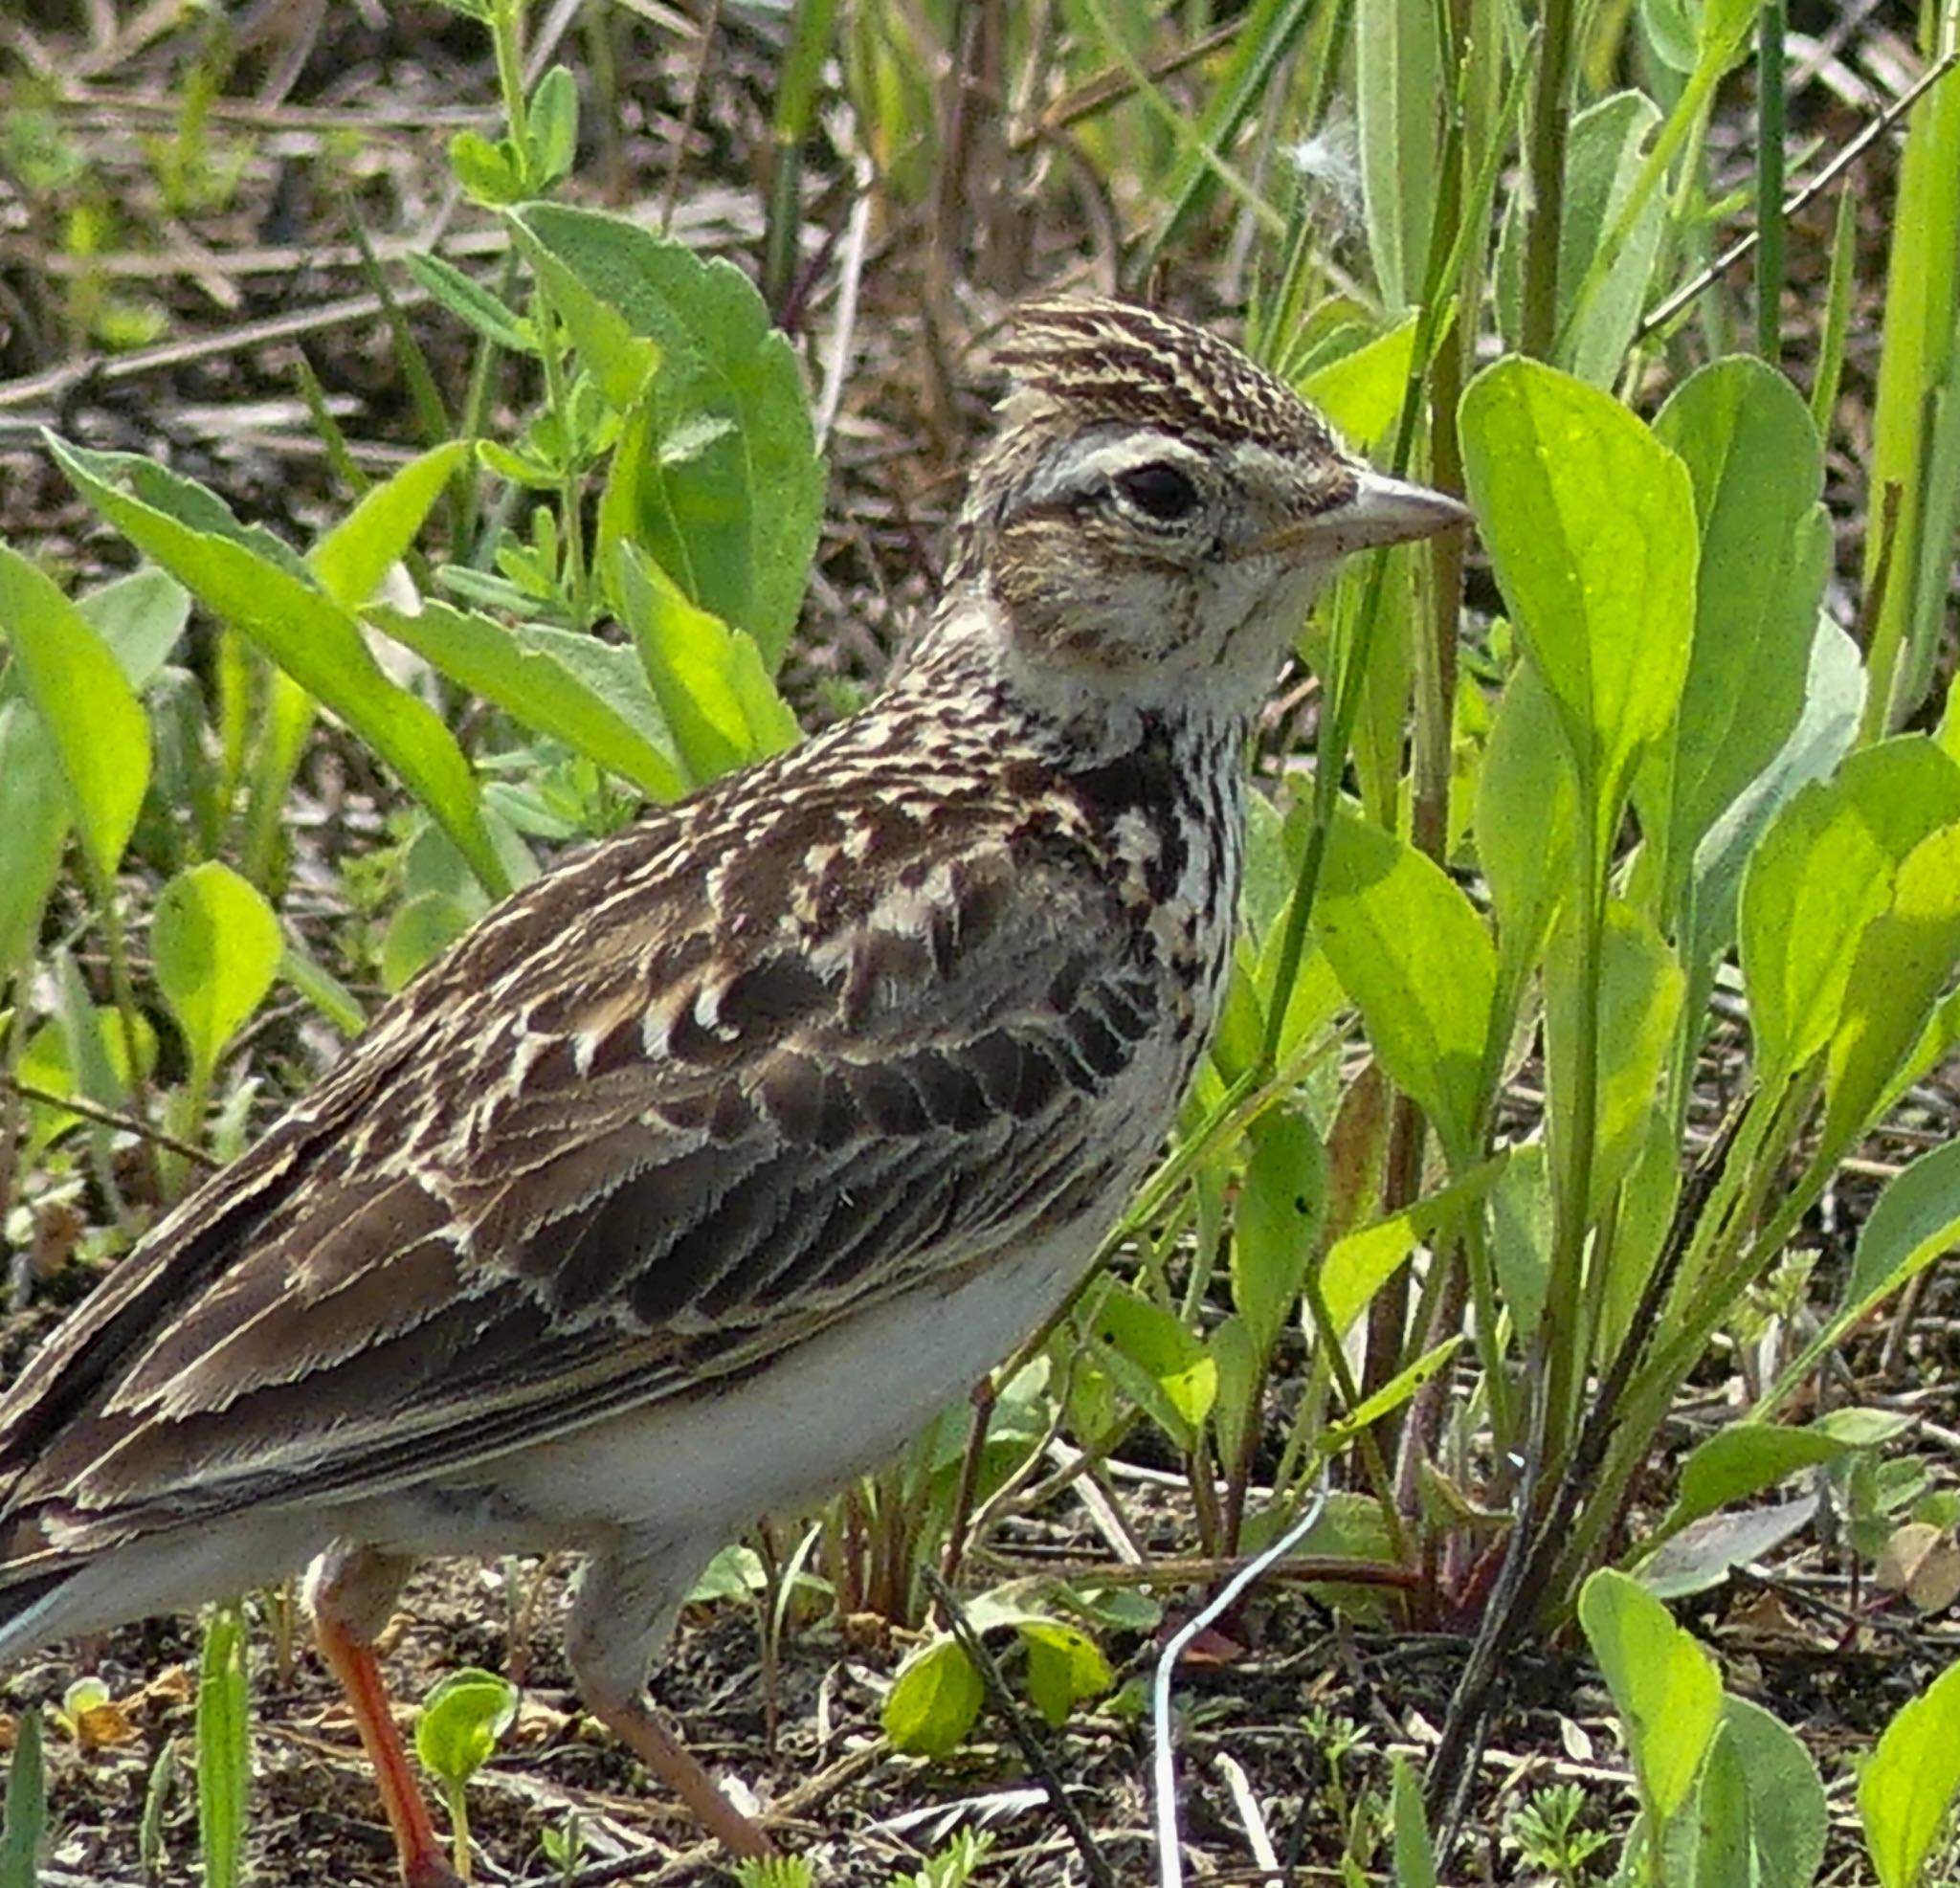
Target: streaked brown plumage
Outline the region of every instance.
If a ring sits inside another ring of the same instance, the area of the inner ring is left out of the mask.
[[[1168,1130],[1219,999],[1239,880],[1243,738],[1314,591],[1348,551],[1446,529],[1464,516],[1455,502],[1370,473],[1284,388],[1201,330],[1117,304],[1052,301],[1023,310],[1000,354],[1016,385],[961,517],[945,597],[904,670],[866,712],[575,856],[499,907],[385,1011],[345,1058],[245,1156],[168,1214],[0,1399],[0,1654],[245,1588],[326,1549],[311,1584],[324,1645],[354,1692],[411,1880],[447,1877],[387,1727],[367,1644],[413,1556],[574,1545],[589,1558],[568,1641],[585,1697],[735,1847],[761,1841],[654,1723],[640,1687],[679,1599],[711,1551],[764,1510],[806,1500],[887,1454],[1060,1302]]]

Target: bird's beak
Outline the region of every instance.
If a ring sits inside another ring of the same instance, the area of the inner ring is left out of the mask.
[[[1268,554],[1310,547],[1314,554],[1339,558],[1354,552],[1426,538],[1471,522],[1472,514],[1460,501],[1442,493],[1363,467],[1358,470],[1356,492],[1348,502],[1285,525],[1248,545],[1249,554]]]

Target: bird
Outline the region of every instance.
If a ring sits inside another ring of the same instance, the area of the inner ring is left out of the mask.
[[[584,1557],[564,1631],[582,1699],[733,1855],[766,1855],[771,1843],[657,1718],[645,1687],[684,1596],[712,1554],[764,1514],[808,1505],[894,1453],[1062,1305],[1163,1145],[1221,1004],[1241,879],[1248,736],[1322,587],[1348,555],[1463,525],[1458,500],[1370,467],[1296,391],[1205,326],[1115,300],[1049,295],[1019,305],[995,351],[1009,388],[953,527],[940,595],[883,690],[858,713],[567,856],[491,910],[380,1011],[364,1036],[248,1150],[165,1214],[0,1394],[0,1657],[273,1584],[301,1566],[320,1650],[346,1693],[410,1888],[455,1880],[402,1749],[372,1643],[417,1560],[572,1548]]]

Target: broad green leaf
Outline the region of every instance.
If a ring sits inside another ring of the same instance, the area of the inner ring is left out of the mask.
[[[1596,249],[1614,226],[1639,175],[1643,149],[1662,116],[1643,94],[1629,91],[1616,94],[1574,114],[1569,133],[1565,203],[1561,228],[1560,330]],[[1664,194],[1655,191],[1636,219],[1607,276],[1587,302],[1583,320],[1566,336],[1560,365],[1592,387],[1610,390],[1619,372],[1649,297],[1652,276],[1666,220]]]
[[[0,986],[27,957],[37,940],[42,914],[58,874],[69,824],[68,800],[58,752],[44,722],[30,701],[18,698],[0,706],[0,781],[4,781],[6,817],[0,820]]]
[[[1309,1266],[1314,1260],[1325,1201],[1325,1159],[1320,1137],[1310,1121],[1289,1109],[1276,1108],[1259,1118],[1251,1130],[1252,1148],[1236,1206],[1232,1262],[1233,1305],[1246,1322],[1260,1356],[1268,1356],[1295,1308]]]
[[[1336,1240],[1322,1265],[1320,1280],[1323,1300],[1337,1337],[1343,1337],[1381,1286],[1418,1243],[1430,1242],[1464,1210],[1479,1201],[1497,1185],[1516,1153],[1507,1151],[1479,1165],[1451,1186]]]
[[[631,334],[659,343],[659,369],[634,403],[600,510],[602,563],[622,541],[642,545],[697,606],[754,636],[772,674],[796,620],[820,526],[825,485],[795,353],[787,338],[770,326],[765,303],[746,278],[724,258],[709,259],[614,216],[547,205],[531,205],[511,216],[518,239],[578,335],[574,309],[587,300],[612,311]],[[702,439],[703,421],[726,423],[708,442],[678,458],[669,449],[682,435]]]
[[[1733,1884],[1733,1888],[1748,1888],[1757,1877],[1752,1863],[1754,1848],[1748,1783],[1743,1761],[1725,1723],[1718,1723],[1697,1788],[1694,1819],[1694,1878],[1696,1882]]]
[[[1747,1421],[1729,1425],[1695,1447],[1682,1467],[1679,1496],[1660,1531],[1670,1534],[1688,1522],[1774,1487],[1804,1469],[1838,1459],[1852,1450],[1853,1443],[1819,1428],[1793,1429],[1771,1423]]]
[[[1169,1312],[1125,1285],[1112,1282],[1097,1302],[1089,1327],[1092,1350],[1104,1370],[1139,1407],[1185,1451],[1194,1446],[1199,1427],[1211,1410],[1216,1393],[1217,1368],[1199,1339]]]
[[[1624,1176],[1642,1144],[1647,1118],[1659,1103],[1658,1088],[1680,1011],[1684,979],[1669,949],[1643,913],[1615,899],[1607,906],[1598,974],[1597,1110],[1590,1130],[1594,1141],[1593,1178],[1595,1207]],[[1574,1094],[1578,1023],[1577,949],[1569,919],[1556,927],[1546,960],[1546,1026],[1552,1095]],[[1565,1125],[1555,1115],[1550,1125],[1555,1145]]]
[[[1927,739],[1905,736],[1853,754],[1834,779],[1802,787],[1775,817],[1753,853],[1741,892],[1741,954],[1761,1079],[1772,1083],[1804,1066],[1837,1035],[1845,1020],[1847,987],[1866,931],[1893,904],[1899,868],[1915,848],[1960,819],[1960,769]],[[1873,947],[1876,954],[1905,960],[1926,944],[1946,901],[1926,878],[1938,860],[1930,855],[1913,873],[1910,909],[1900,912],[1900,926]],[[1890,994],[1861,989],[1854,999],[1861,1034],[1885,1016]]]
[[[1823,476],[1821,448],[1804,402],[1784,376],[1753,357],[1737,357],[1704,367],[1677,389],[1655,421],[1656,437],[1681,455],[1693,485],[1702,541],[1694,640],[1678,720],[1656,746],[1637,789],[1644,828],[1656,839],[1663,863],[1658,914],[1669,926],[1703,836],[1778,753],[1803,712],[1813,642],[1831,556],[1830,525],[1819,500]],[[1773,560],[1761,555],[1766,543],[1785,547]]]
[[[1515,988],[1537,961],[1561,900],[1570,897],[1579,813],[1570,755],[1561,736],[1555,704],[1534,668],[1521,661],[1506,683],[1492,728],[1476,797],[1475,840],[1497,917],[1499,947],[1506,978]]]
[[[299,685],[334,712],[389,765],[451,835],[488,892],[501,897],[510,881],[481,817],[476,782],[456,742],[434,710],[387,679],[369,654],[354,613],[327,596],[290,550],[263,532],[241,526],[211,493],[136,455],[83,451],[47,434],[50,451],[76,485],[105,519],[187,586],[214,614],[247,633]]]
[[[1358,0],[1354,23],[1358,128],[1369,252],[1387,309],[1395,314],[1412,306],[1421,292],[1437,185],[1437,153],[1441,120],[1438,105],[1445,79],[1437,9],[1425,0]]]
[[[1416,333],[1417,318],[1412,313],[1383,333],[1308,375],[1300,388],[1303,396],[1322,411],[1351,443],[1361,450],[1371,450],[1396,422],[1405,397]]]
[[[1652,273],[1665,223],[1665,206],[1658,192],[1635,220],[1609,272],[1589,301],[1584,323],[1568,333],[1568,322],[1589,268],[1610,227],[1615,223],[1642,167],[1642,152],[1660,116],[1643,94],[1622,90],[1574,114],[1568,135],[1556,321],[1560,339],[1556,366],[1603,389],[1613,386],[1650,293]],[[1493,287],[1500,328],[1508,345],[1516,346],[1522,331],[1526,212],[1523,197],[1513,196],[1502,222]]]
[[[152,925],[151,945],[157,982],[183,1032],[194,1069],[201,1078],[209,1078],[228,1042],[271,989],[284,945],[276,918],[260,893],[227,866],[212,859],[177,875],[160,895]]]
[[[416,1757],[430,1772],[450,1785],[465,1783],[488,1759],[516,1718],[520,1700],[519,1688],[501,1675],[479,1668],[463,1668],[446,1675],[432,1690],[415,1722]]]
[[[1866,1841],[1882,1888],[1917,1888],[1960,1785],[1960,1664],[1950,1668],[1895,1716],[1859,1779],[1858,1803]]]
[[[1856,739],[1865,699],[1866,675],[1857,643],[1820,611],[1811,648],[1803,708],[1796,725],[1775,756],[1704,834],[1693,858],[1689,935],[1683,950],[1697,994],[1692,1006],[1699,1014],[1717,960],[1735,940],[1740,883],[1760,836],[1777,811],[1807,782],[1827,778],[1840,764]]]
[[[422,655],[449,678],[638,787],[650,798],[666,802],[684,794],[689,784],[657,734],[665,735],[640,666],[630,650],[543,626],[507,627],[488,617],[427,599],[413,613],[381,606],[368,612],[379,627]]]
[[[151,753],[147,720],[109,646],[52,581],[17,553],[0,544],[0,629],[10,644],[31,701],[50,738],[66,786],[70,808],[99,884],[112,879],[137,818],[149,779]]]
[[[1389,1075],[1424,1108],[1455,1167],[1473,1160],[1484,1103],[1481,1083],[1491,1022],[1496,968],[1494,949],[1482,922],[1460,889],[1435,863],[1395,835],[1342,809],[1329,838],[1315,918],[1320,944],[1367,1024],[1370,1043]]]
[[[420,455],[365,495],[350,513],[324,535],[306,556],[307,566],[331,599],[354,610],[371,598],[390,567],[402,557],[419,532],[432,507],[469,449],[466,441],[452,441]]]
[[[1911,1050],[1960,957],[1960,826],[1936,830],[1898,862],[1886,903],[1857,941],[1856,953],[1845,987],[1842,1014],[1826,1057],[1824,1145],[1849,1147],[1889,1089],[1895,1070]]]
[[[1810,1888],[1822,1862],[1828,1826],[1827,1802],[1815,1760],[1798,1738],[1771,1713],[1748,1699],[1726,1695],[1722,1709],[1722,1744],[1733,1755],[1748,1800],[1748,1832],[1755,1861],[1755,1880],[1764,1888]],[[1697,1877],[1698,1888],[1718,1888],[1749,1880],[1748,1875],[1712,1873],[1704,1866]]]
[[[801,737],[792,713],[776,692],[753,638],[691,604],[662,569],[647,561],[635,546],[622,546],[618,563],[620,616],[633,636],[673,742],[695,786],[795,744]]]
[[[76,599],[78,608],[116,655],[131,689],[141,695],[176,648],[188,623],[190,599],[186,589],[165,571],[147,566],[103,585]]]
[[[944,1757],[960,1745],[977,1719],[984,1695],[982,1681],[960,1646],[948,1638],[934,1641],[905,1660],[895,1678],[881,1713],[881,1724],[894,1748],[906,1756]]]
[[[1663,1822],[1677,1814],[1686,1801],[1722,1710],[1722,1685],[1712,1658],[1689,1633],[1676,1625],[1662,1604],[1628,1576],[1607,1567],[1592,1574],[1583,1587],[1578,1607],[1581,1623],[1621,1718],[1644,1803]]]
[[[1078,1703],[1105,1695],[1115,1678],[1107,1660],[1085,1632],[1060,1621],[1047,1618],[1026,1620],[1017,1629],[1026,1652],[1028,1692],[1051,1728],[1060,1726]]]
[[[1851,1274],[1843,1292],[1843,1306],[1859,1317],[1892,1294],[1960,1240],[1960,1141],[1950,1141],[1920,1156],[1895,1175],[1881,1193],[1860,1235]]]
[[[1514,623],[1556,703],[1585,782],[1603,817],[1612,813],[1620,783],[1638,751],[1668,729],[1679,706],[1692,633],[1697,543],[1691,485],[1685,469],[1631,412],[1609,396],[1534,362],[1511,358],[1480,374],[1464,395],[1461,416],[1468,487]]]

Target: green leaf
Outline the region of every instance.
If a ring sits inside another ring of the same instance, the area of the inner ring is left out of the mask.
[[[882,1730],[902,1754],[941,1758],[958,1747],[976,1721],[984,1696],[982,1681],[962,1649],[949,1638],[933,1641],[905,1660],[894,1680],[881,1714]]]
[[[1519,1150],[1509,1150],[1481,1164],[1446,1188],[1339,1238],[1329,1250],[1321,1271],[1322,1297],[1337,1336],[1345,1334],[1380,1287],[1418,1243],[1435,1242],[1441,1230],[1496,1186]]]
[[[1125,1285],[1112,1282],[1098,1300],[1089,1330],[1089,1342],[1097,1360],[1125,1393],[1181,1448],[1190,1451],[1216,1395],[1216,1366],[1198,1338],[1169,1312]]]
[[[1694,1448],[1682,1467],[1679,1496],[1660,1532],[1669,1535],[1687,1522],[1775,1486],[1803,1469],[1837,1460],[1851,1452],[1854,1443],[1820,1428],[1793,1429],[1771,1423],[1748,1421],[1730,1424]]]
[[[1407,1403],[1450,1362],[1465,1340],[1461,1332],[1445,1339],[1411,1363],[1337,1421],[1327,1425],[1316,1442],[1323,1454],[1333,1455],[1346,1447],[1352,1438]]]
[[[1575,114],[1569,132],[1565,202],[1560,235],[1560,327],[1561,331],[1594,253],[1615,223],[1640,173],[1643,150],[1662,115],[1643,94],[1629,91],[1615,94]],[[1664,194],[1655,190],[1637,215],[1607,275],[1586,304],[1583,319],[1564,338],[1559,365],[1596,389],[1612,389],[1645,308],[1666,222]]]
[[[1026,1651],[1028,1693],[1050,1726],[1058,1728],[1078,1703],[1100,1697],[1112,1687],[1115,1677],[1106,1659],[1087,1633],[1059,1620],[1030,1618],[1016,1627]]]
[[[1960,1239],[1960,1142],[1949,1141],[1914,1160],[1891,1179],[1878,1198],[1860,1235],[1853,1266],[1841,1299],[1845,1308],[1860,1317],[1893,1294]]]
[[[1608,900],[1602,938],[1597,995],[1600,1084],[1594,1122],[1593,1206],[1586,1210],[1589,1216],[1627,1173],[1642,1144],[1647,1119],[1656,1108],[1662,1066],[1669,1054],[1682,997],[1683,976],[1667,946],[1645,915],[1618,900]],[[1575,973],[1579,951],[1564,922],[1546,961],[1546,1033],[1553,1094],[1574,1093],[1579,1001]],[[1554,1148],[1561,1123],[1553,1123]]]
[[[1231,1277],[1234,1306],[1245,1322],[1260,1358],[1268,1356],[1296,1307],[1308,1268],[1313,1263],[1325,1202],[1325,1156],[1313,1122],[1282,1107],[1263,1114],[1251,1129],[1252,1153],[1246,1166],[1236,1213]]]
[[[0,986],[28,956],[37,940],[43,911],[57,877],[69,825],[68,797],[57,750],[43,720],[28,700],[14,700],[0,706],[0,781],[5,781],[6,818],[0,821]]]
[[[1802,714],[1784,745],[1703,837],[1693,860],[1692,924],[1682,951],[1700,995],[1714,964],[1735,940],[1740,883],[1760,837],[1775,814],[1804,784],[1830,776],[1853,746],[1863,711],[1867,678],[1860,650],[1852,637],[1820,612],[1811,647]]]
[[[429,599],[414,612],[379,606],[368,612],[370,619],[463,688],[493,702],[523,723],[563,742],[587,758],[634,783],[650,798],[666,802],[683,794],[689,783],[665,745],[665,729],[633,651],[545,626],[505,627],[493,619]]]
[[[188,623],[190,598],[183,587],[163,570],[147,566],[105,584],[76,599],[78,608],[116,655],[131,689],[141,695],[178,645]]]
[[[1395,1888],[1436,1888],[1438,1880],[1432,1839],[1422,1803],[1422,1790],[1413,1768],[1404,1757],[1396,1753],[1392,1759],[1392,1788],[1391,1794]]]
[[[138,816],[149,777],[151,755],[148,723],[121,666],[105,642],[53,583],[21,555],[0,544],[0,629],[8,636],[29,697],[51,742],[68,790],[68,802],[99,884],[112,879]]]
[[[1476,798],[1475,831],[1478,855],[1487,879],[1498,922],[1499,947],[1506,984],[1515,989],[1537,961],[1562,900],[1570,896],[1578,809],[1571,757],[1561,735],[1555,703],[1534,668],[1521,661],[1506,683],[1492,727]]]
[[[560,63],[548,69],[537,84],[529,102],[529,129],[532,148],[531,191],[541,194],[570,173],[576,155],[578,118],[578,84],[569,69]]]
[[[509,351],[521,354],[536,354],[538,338],[531,324],[489,289],[437,255],[411,251],[404,259],[410,275],[441,305],[482,338]]]
[[[420,455],[366,494],[352,511],[320,540],[304,560],[316,579],[334,601],[352,610],[368,601],[420,531],[430,510],[468,451],[467,441],[453,441]]]
[[[1641,749],[1671,727],[1684,680],[1695,609],[1696,533],[1691,484],[1684,467],[1631,412],[1608,395],[1534,362],[1511,358],[1480,374],[1464,395],[1461,415],[1468,488],[1515,626],[1557,706],[1584,783],[1602,820],[1613,816],[1621,781]]]
[[[1757,1878],[1752,1864],[1754,1847],[1748,1779],[1743,1761],[1725,1724],[1718,1723],[1699,1782],[1696,1796],[1694,1879],[1698,1882],[1733,1884],[1745,1888]]]
[[[1952,1666],[1897,1714],[1859,1779],[1858,1803],[1867,1844],[1882,1888],[1917,1888],[1960,1784],[1960,1666]]]
[[[1437,10],[1425,0],[1358,0],[1354,24],[1357,113],[1369,249],[1386,309],[1395,314],[1411,306],[1421,293],[1437,186],[1438,97],[1446,85]]]
[[[631,334],[659,343],[660,369],[632,407],[600,512],[601,568],[622,542],[641,545],[695,605],[753,635],[772,675],[794,626],[817,540],[826,483],[794,352],[746,277],[724,258],[709,259],[614,216],[535,204],[511,217],[515,234],[587,352],[575,309],[591,302],[612,310]],[[677,463],[665,451],[675,434],[700,439],[702,420],[726,422],[725,430]]]
[[[1887,902],[1859,938],[1844,992],[1842,1014],[1826,1056],[1824,1146],[1846,1149],[1857,1139],[1890,1090],[1895,1072],[1912,1049],[1960,957],[1960,828],[1947,827],[1928,834],[1900,860],[1891,879]]]
[[[250,1783],[249,1733],[250,1718],[246,1675],[246,1626],[236,1602],[215,1607],[207,1621],[196,1696],[196,1762],[199,1840],[205,1881],[211,1888],[235,1888],[241,1878]]]
[[[1795,793],[1770,826],[1752,855],[1741,892],[1741,953],[1761,1080],[1772,1084],[1806,1065],[1836,1037],[1846,1019],[1847,989],[1864,935],[1894,901],[1900,866],[1916,848],[1960,819],[1960,768],[1925,737],[1904,737],[1855,753],[1832,781],[1808,785]],[[1873,946],[1876,954],[1905,961],[1926,943],[1926,925],[1937,929],[1945,899],[1925,879],[1940,861],[1930,854],[1913,872],[1909,909],[1898,914],[1902,924]],[[1861,989],[1853,1000],[1863,1030],[1894,1004],[1892,991]]]
[[[1495,987],[1495,952],[1482,922],[1462,892],[1434,862],[1392,833],[1340,809],[1327,848],[1315,921],[1320,944],[1367,1024],[1370,1043],[1389,1076],[1423,1107],[1455,1167],[1474,1160],[1484,1101],[1481,1088]]]
[[[431,1692],[415,1722],[415,1749],[420,1762],[433,1774],[451,1786],[465,1784],[494,1752],[498,1743],[515,1721],[520,1700],[519,1689],[502,1676],[479,1668],[464,1668],[446,1676]]]
[[[195,1072],[208,1080],[228,1042],[270,990],[284,949],[277,919],[259,892],[219,861],[207,861],[177,875],[165,888],[158,900],[150,936],[157,982],[183,1032]]]
[[[692,605],[661,568],[648,562],[635,546],[623,546],[618,565],[621,618],[633,635],[663,719],[694,785],[700,785],[736,767],[796,744],[801,737],[792,713],[775,690],[753,638]]]
[[[1384,438],[1397,420],[1406,392],[1416,335],[1417,318],[1413,313],[1359,347],[1316,369],[1301,384],[1300,390],[1358,450],[1369,450]]]
[[[1709,1852],[1704,1848],[1696,1879],[1702,1888],[1722,1888],[1753,1880],[1768,1888],[1810,1888],[1822,1862],[1828,1826],[1827,1801],[1815,1761],[1798,1738],[1770,1712],[1745,1699],[1729,1696],[1723,1699],[1720,1749],[1726,1749],[1733,1760],[1737,1775],[1747,1805],[1747,1831],[1755,1873],[1709,1872]]]
[[[482,819],[476,782],[453,737],[432,708],[388,680],[369,653],[354,614],[320,590],[302,564],[267,533],[242,528],[212,494],[134,455],[85,452],[48,434],[49,449],[78,488],[112,524],[182,581],[213,613],[246,633],[298,684],[339,716],[384,760],[448,832],[488,892],[501,897],[510,880]]]
[[[1822,449],[1803,401],[1784,376],[1753,357],[1737,357],[1703,368],[1677,389],[1655,421],[1655,436],[1681,455],[1692,483],[1702,540],[1694,640],[1677,722],[1653,750],[1637,790],[1644,829],[1654,836],[1662,859],[1659,912],[1670,923],[1703,836],[1776,756],[1805,707],[1807,671],[1832,550],[1830,525],[1819,500],[1823,480]],[[1785,547],[1774,560],[1762,558],[1766,543]]]
[[[402,988],[472,925],[477,916],[463,900],[447,891],[428,891],[406,900],[395,911],[384,935],[380,956],[380,970],[384,988],[392,993]]]
[[[47,1831],[47,1797],[39,1709],[31,1704],[19,1713],[17,1733],[5,1786],[4,1810],[0,1810],[0,1888],[36,1888],[40,1852]]]
[[[501,208],[522,201],[528,193],[516,152],[506,139],[493,142],[471,130],[454,134],[447,148],[452,170],[467,194],[487,208]]]
[[[1712,1658],[1638,1583],[1609,1567],[1592,1573],[1581,1590],[1579,1618],[1623,1722],[1644,1803],[1659,1822],[1673,1818],[1686,1801],[1721,1714],[1722,1685]]]

